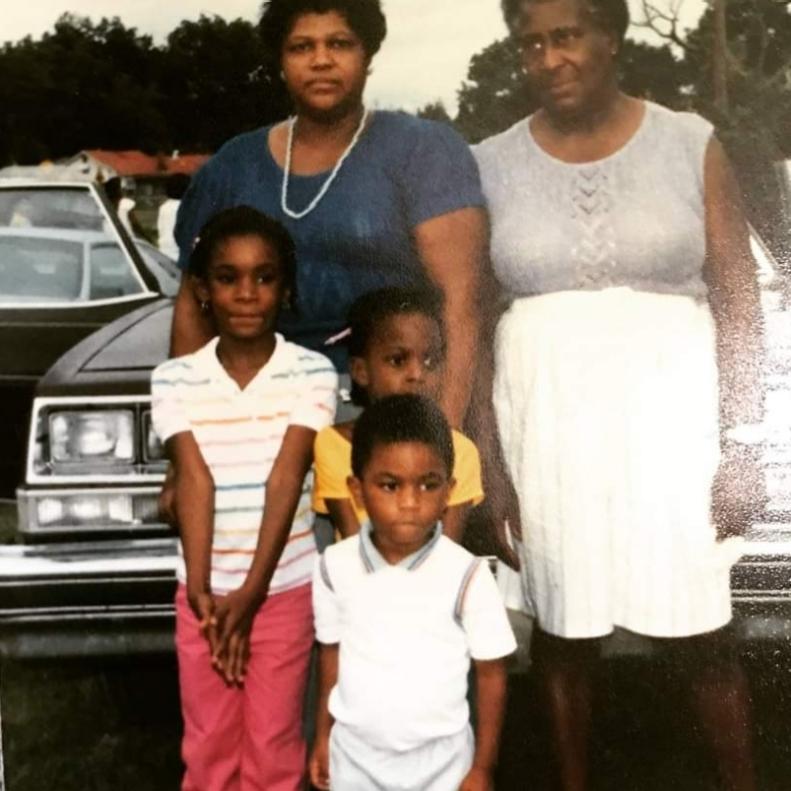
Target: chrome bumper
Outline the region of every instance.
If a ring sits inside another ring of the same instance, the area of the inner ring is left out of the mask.
[[[118,541],[27,546],[0,546],[0,656],[22,658],[91,655],[153,653],[172,650],[174,621],[173,598],[175,589],[176,539]]]

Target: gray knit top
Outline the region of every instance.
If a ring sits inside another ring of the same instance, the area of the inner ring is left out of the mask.
[[[474,148],[491,216],[492,228],[491,253],[497,280],[514,296],[529,296],[565,290],[589,290],[625,286],[639,290],[704,298],[707,290],[701,275],[706,251],[704,204],[704,160],[713,127],[698,114],[673,111],[648,101],[640,127],[623,147],[604,159],[580,164],[563,163],[540,148],[533,138],[528,117],[502,133],[486,140]]]

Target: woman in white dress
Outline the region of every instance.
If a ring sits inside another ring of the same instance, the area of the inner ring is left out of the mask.
[[[677,113],[619,91],[616,60],[629,19],[625,0],[502,0],[507,23],[521,44],[523,68],[541,106],[537,112],[476,148],[492,222],[492,263],[497,282],[511,300],[495,331],[493,400],[502,453],[519,502],[508,515],[511,526],[522,525],[521,561],[527,608],[536,616],[535,664],[545,690],[562,788],[586,789],[591,662],[605,637],[618,627],[657,639],[658,646],[698,650],[689,694],[727,789],[754,789],[747,686],[737,658],[721,632],[731,619],[729,568],[739,552],[725,534],[741,530],[741,487],[755,484],[745,471],[733,474],[741,460],[727,441],[728,430],[761,417],[759,302],[747,231],[727,159],[708,122],[693,113]],[[489,476],[488,498],[502,501],[495,491],[497,476]],[[483,459],[489,455],[484,434],[479,443]]]

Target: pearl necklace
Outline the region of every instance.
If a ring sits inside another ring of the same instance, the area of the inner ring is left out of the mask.
[[[294,211],[287,206],[287,197],[292,155],[294,131],[297,119],[296,115],[291,117],[288,121],[288,133],[285,165],[281,188],[281,209],[285,214],[294,219],[300,219],[306,216],[315,208],[325,195],[334,181],[344,162],[356,145],[365,127],[368,116],[368,110],[364,109],[363,113],[359,124],[349,144],[338,160],[316,195],[302,211]]]

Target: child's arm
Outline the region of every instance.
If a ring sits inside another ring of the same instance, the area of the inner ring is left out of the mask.
[[[493,788],[493,773],[497,760],[501,730],[504,716],[507,692],[507,676],[504,658],[492,660],[474,662],[475,672],[477,712],[476,745],[472,766],[460,787],[460,791],[488,791]]]
[[[466,634],[470,653],[474,661],[478,720],[476,736],[476,747],[472,768],[460,787],[460,791],[489,791],[492,787],[492,775],[496,764],[500,735],[505,707],[507,680],[504,660],[516,649],[516,642],[501,598],[492,574],[481,559],[474,559],[468,569],[459,592],[457,615]]]
[[[349,499],[325,499],[324,501],[331,521],[333,525],[340,533],[343,539],[359,533],[360,525],[350,497]]]
[[[333,718],[329,711],[328,702],[330,693],[337,682],[338,670],[339,644],[320,644],[319,651],[319,684],[315,740],[309,763],[310,780],[316,788],[326,791],[330,788],[329,765],[329,743],[330,733],[333,723]]]
[[[212,652],[216,647],[216,636],[214,626],[214,605],[210,584],[210,570],[214,507],[214,481],[192,433],[187,430],[171,436],[166,443],[166,449],[173,464],[174,476],[173,482],[174,492],[173,496],[187,573],[187,594],[190,605],[201,622],[201,627],[210,642]]]
[[[463,537],[466,519],[472,504],[470,502],[448,506],[442,520],[443,534],[457,543],[461,543]]]
[[[269,585],[287,540],[301,493],[305,477],[311,465],[315,430],[303,426],[290,424],[266,484],[265,505],[252,564],[241,587],[225,596],[217,605],[216,615],[219,629],[218,644],[214,653],[215,659],[224,665],[226,680],[237,683],[243,681],[243,668],[240,674],[240,657],[247,649],[246,639],[256,612],[267,597]],[[227,655],[227,661],[221,661]]]
[[[336,530],[345,538],[359,532],[360,526],[346,481],[351,471],[350,455],[351,451],[350,442],[351,432],[348,424],[339,424],[325,429],[317,434],[314,446],[314,457],[315,477],[313,499],[314,509],[318,512],[327,514]]]
[[[483,501],[484,497],[481,478],[481,465],[477,448],[471,440],[459,432],[453,431],[453,440],[455,455],[453,474],[454,481],[448,506],[442,520],[444,534],[457,543],[461,543],[463,536],[467,517],[471,508]]]

